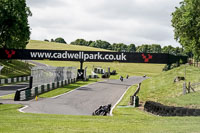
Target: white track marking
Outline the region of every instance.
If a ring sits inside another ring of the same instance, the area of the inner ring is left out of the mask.
[[[124,92],[120,98],[116,103],[111,109],[110,114],[110,116],[114,116],[113,115],[112,113],[117,104],[121,101],[124,96],[129,89],[129,88],[133,86],[129,86],[125,92]]]
[[[19,112],[24,113],[25,113],[23,110],[29,107],[27,106],[29,105],[26,105],[22,108],[18,109]]]

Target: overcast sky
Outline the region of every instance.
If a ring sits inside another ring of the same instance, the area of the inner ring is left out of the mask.
[[[129,44],[133,43],[137,45],[146,44],[161,44],[162,46],[167,45],[180,46],[174,39],[173,28],[171,25],[171,14],[179,4],[180,0],[27,0],[27,4],[30,8],[32,12],[33,16],[29,18],[29,22],[31,29],[31,40],[41,40],[54,38],[59,37],[63,37],[67,43],[69,43],[79,38],[82,38],[88,41],[91,40],[103,40],[107,41],[111,43],[122,43]]]

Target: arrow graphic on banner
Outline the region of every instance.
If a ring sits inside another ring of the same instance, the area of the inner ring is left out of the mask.
[[[148,57],[146,57],[143,53],[142,56],[144,60],[144,62],[149,62],[150,59],[152,59],[152,55],[148,54]]]
[[[6,53],[8,58],[10,58],[14,55],[15,55],[16,52],[14,50],[8,51],[10,50],[5,50],[5,54]]]

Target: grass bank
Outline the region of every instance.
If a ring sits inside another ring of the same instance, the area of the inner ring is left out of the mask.
[[[4,67],[1,72],[0,76],[1,80],[3,78],[9,78],[21,76],[26,76],[30,75],[30,69],[31,65],[28,64],[28,63],[17,60],[0,60],[0,65],[3,66],[4,66]]]
[[[160,102],[164,104],[177,106],[194,107],[200,108],[200,92],[198,92],[200,88],[195,88],[197,92],[196,93],[192,93],[185,95],[183,95],[183,83],[186,82],[186,83],[191,82],[191,83],[200,82],[200,69],[196,67],[188,66],[183,65],[183,66],[173,69],[170,71],[164,72],[157,76],[150,78],[143,82],[141,87],[141,91],[139,95],[142,101],[145,101],[150,100]],[[173,80],[174,82],[175,77],[180,76],[185,76],[186,73],[186,79],[187,80],[174,83]]]
[[[198,133],[200,130],[199,122],[200,124],[200,117],[163,117],[152,115],[141,110],[137,108],[122,108],[116,107],[114,110],[114,117],[92,116],[81,116],[59,115],[37,114],[21,113],[16,110],[22,106],[20,105],[0,105],[0,131],[5,133],[14,132],[21,133],[29,131],[30,133],[41,132],[47,133],[62,132],[76,133],[79,132],[87,132],[91,133],[98,132],[114,133],[118,132],[131,133],[135,132],[146,133]],[[181,86],[181,82],[174,84],[173,81],[174,76],[182,76],[185,69],[183,65],[182,67],[174,69],[170,71],[158,74],[143,82],[142,87],[140,93],[140,100],[156,100],[163,103],[167,104],[171,104],[182,105],[179,101],[183,97],[190,97],[193,105],[195,100],[197,100],[199,93],[194,93],[188,94],[184,96],[181,95],[181,89],[177,86]],[[187,81],[195,82],[198,81],[197,77],[200,73],[198,68],[190,67],[186,67],[186,75]],[[119,105],[128,105],[130,95],[132,95],[136,88],[136,86],[129,89]],[[170,98],[180,99],[176,100],[170,102]],[[157,81],[163,82],[158,84]],[[154,87],[151,87],[153,83]]]
[[[26,45],[26,49],[40,49],[55,50],[74,50],[89,51],[107,51],[109,50],[102,49],[91,47],[84,46],[74,45],[60,43],[50,42],[42,41],[34,40],[30,40],[27,46]]]

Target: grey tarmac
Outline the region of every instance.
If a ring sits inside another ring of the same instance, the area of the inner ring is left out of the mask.
[[[0,86],[0,96],[11,94],[16,92],[17,89],[20,89],[25,88],[29,86],[29,83],[25,82],[21,83],[13,84],[2,86]]]
[[[120,98],[127,89],[131,86],[135,84],[137,84],[141,82],[147,78],[141,77],[131,77],[128,79],[124,79],[123,83],[119,80],[108,80],[95,83],[82,87],[78,88],[75,90],[71,92],[58,96],[59,97],[49,98],[40,99],[37,101],[33,100],[26,104],[28,107],[22,110],[23,112],[32,113],[38,113],[55,114],[76,115],[92,115],[92,114],[99,106],[104,105],[110,104],[115,105]]]
[[[9,100],[0,100],[0,103],[7,104],[20,104],[25,105],[25,108],[19,110],[25,113],[32,113],[51,114],[55,114],[76,115],[92,115],[92,114],[99,106],[104,105],[112,104],[113,107],[119,100],[129,87],[133,85],[136,85],[146,79],[146,77],[129,77],[128,79],[124,79],[124,81],[116,80],[109,79],[104,81],[98,82],[81,87],[69,92],[56,97],[50,98],[39,98],[38,101],[34,100],[28,101],[19,101],[17,102]],[[142,87],[141,90],[142,92]]]

